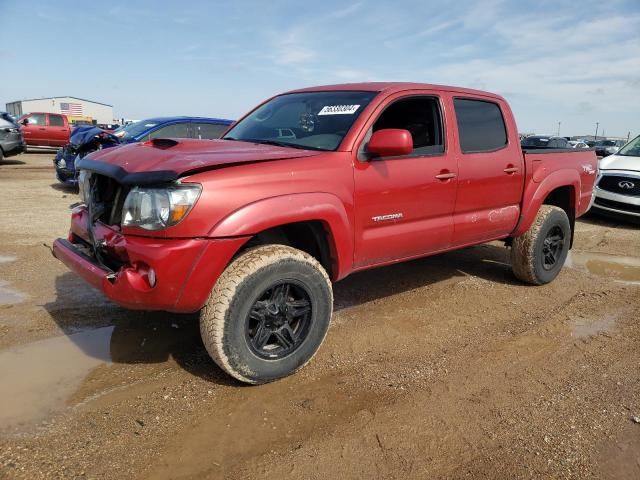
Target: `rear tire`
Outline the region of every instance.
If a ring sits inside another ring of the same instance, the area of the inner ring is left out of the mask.
[[[557,206],[543,205],[540,209],[534,222],[526,233],[513,239],[511,253],[512,270],[517,278],[527,283],[538,285],[549,283],[556,278],[565,262],[569,249],[571,234],[571,228],[566,212]]]
[[[330,279],[318,261],[305,252],[284,245],[266,245],[247,250],[231,262],[217,281],[206,304],[200,313],[200,329],[203,342],[212,359],[228,374],[245,383],[256,384],[266,383],[290,375],[305,365],[314,355],[323,341],[328,329],[333,307],[333,297]]]

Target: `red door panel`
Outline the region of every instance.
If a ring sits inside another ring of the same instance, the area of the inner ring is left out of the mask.
[[[21,128],[25,142],[29,146],[47,146],[49,145],[46,133],[46,114],[35,113],[25,116],[28,122],[26,125],[22,125]]]
[[[456,178],[439,179],[435,176],[445,173],[455,173],[456,169],[448,155],[434,157],[421,157],[374,161],[356,164],[355,173],[356,238],[355,245],[355,267],[360,267],[447,249],[452,242],[453,225],[452,216],[456,193]]]

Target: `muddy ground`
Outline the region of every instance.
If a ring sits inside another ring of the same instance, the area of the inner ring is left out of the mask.
[[[194,317],[124,311],[104,299],[50,256],[51,240],[66,234],[70,205],[77,201],[76,194],[55,185],[50,154],[28,154],[0,166],[0,478],[182,478],[285,478],[308,479],[347,478],[503,478],[640,479],[640,228],[589,216],[579,221],[571,263],[551,285],[536,287],[519,284],[510,273],[508,250],[495,243],[355,275],[335,285],[336,311],[327,339],[314,361],[293,377],[257,388],[240,385],[223,375],[205,353]]]

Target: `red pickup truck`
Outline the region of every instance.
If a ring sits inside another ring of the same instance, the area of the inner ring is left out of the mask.
[[[67,116],[59,114],[40,112],[33,112],[20,117],[18,122],[21,126],[22,132],[27,148],[59,148],[69,143],[71,129]]]
[[[308,88],[278,95],[261,104],[228,130],[221,140],[158,139],[93,153],[79,162],[82,205],[73,209],[69,237],[54,241],[54,255],[117,304],[134,309],[199,312],[201,334],[208,352],[221,368],[244,383],[263,383],[289,375],[309,361],[325,338],[332,312],[332,284],[353,272],[499,239],[510,247],[514,273],[523,282],[547,284],[559,274],[573,240],[575,219],[589,209],[597,166],[593,150],[521,149],[515,122],[507,102],[499,96],[476,90],[412,83],[365,83]]]

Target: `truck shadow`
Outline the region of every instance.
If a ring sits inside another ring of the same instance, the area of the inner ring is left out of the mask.
[[[634,223],[631,219],[613,218],[604,213],[600,213],[595,211],[590,211],[584,216],[580,217],[579,222],[602,227],[616,229],[621,229],[636,230],[640,229],[640,220]]]
[[[26,162],[19,160],[11,158],[9,159],[6,158],[0,161],[0,168],[4,166],[21,165],[27,164],[26,163]]]
[[[224,385],[238,385],[221,371],[210,358],[200,338],[197,314],[183,315],[160,312],[130,311],[119,307],[104,299],[101,294],[88,286],[75,274],[68,272],[56,277],[56,300],[43,306],[62,330],[85,355],[108,362],[127,364],[150,364],[167,362],[171,359],[188,372],[211,382]],[[457,277],[478,277],[488,281],[518,285],[518,281],[513,277],[509,263],[508,250],[501,246],[489,244],[357,273],[334,285],[335,311],[424,287]]]

